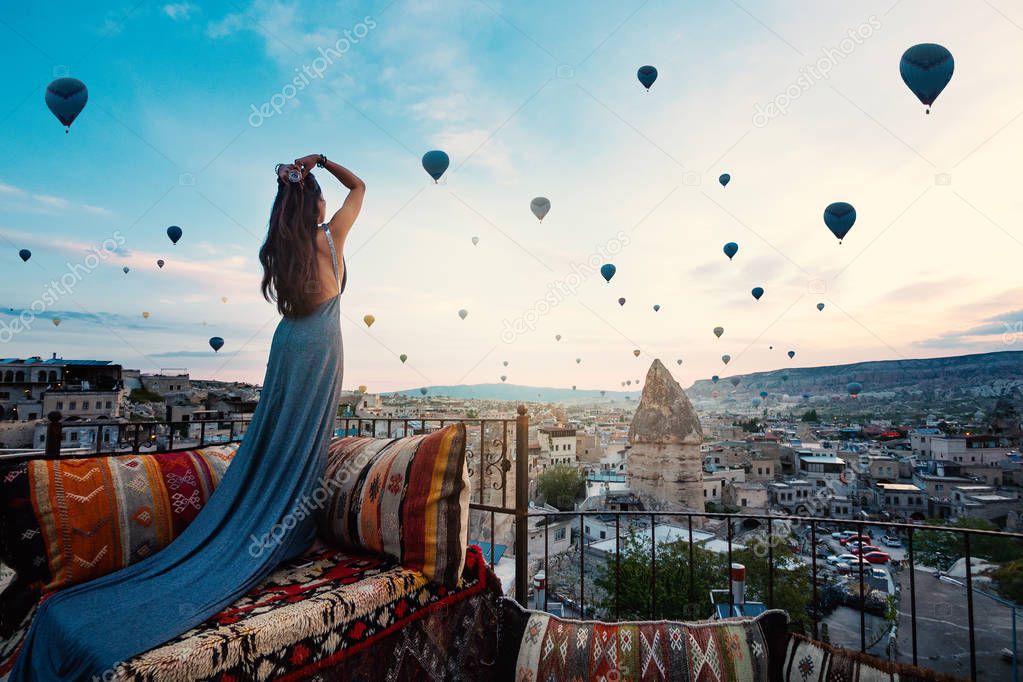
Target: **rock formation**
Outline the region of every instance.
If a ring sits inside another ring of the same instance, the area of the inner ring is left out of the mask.
[[[663,504],[665,508],[683,507],[703,511],[702,455],[700,451],[703,435],[696,413],[687,395],[660,360],[654,360],[647,374],[641,398],[629,430],[630,449],[627,466],[628,484],[633,491],[641,496]]]

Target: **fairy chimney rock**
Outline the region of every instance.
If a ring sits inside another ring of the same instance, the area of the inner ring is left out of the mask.
[[[660,360],[654,360],[647,374],[641,398],[629,430],[630,449],[627,467],[630,488],[638,494],[649,497],[670,507],[681,506],[702,511],[703,505],[702,457],[700,450],[703,436],[697,415],[687,395]]]

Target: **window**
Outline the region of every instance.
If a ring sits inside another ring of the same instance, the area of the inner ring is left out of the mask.
[[[112,409],[112,401],[106,401],[105,406],[106,409]],[[187,414],[185,420],[187,421]]]
[[[70,401],[69,406],[69,410],[73,411],[77,409],[77,402],[75,401]]]
[[[602,539],[606,539],[606,532],[603,530],[601,530],[599,534],[601,540]]]
[[[744,507],[748,506],[747,498],[741,498],[741,506]]]
[[[555,530],[554,537],[554,541],[563,540],[566,538],[566,529],[563,527]]]
[[[706,499],[707,495],[707,491],[705,488],[703,491],[703,495]]]
[[[56,408],[57,410],[61,410],[65,407],[63,401],[57,401],[56,404]]]
[[[72,431],[70,434],[70,440],[73,442],[77,442],[79,438],[79,435],[77,431]]]
[[[591,533],[591,529],[589,525],[586,525],[585,528],[585,533],[588,535],[592,534]]]
[[[83,401],[82,404],[82,409],[85,410],[89,409],[89,401]]]

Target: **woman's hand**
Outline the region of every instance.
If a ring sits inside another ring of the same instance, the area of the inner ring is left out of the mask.
[[[302,170],[303,178],[315,167],[320,158],[320,154],[311,154],[304,157],[299,158],[295,160],[295,164]]]

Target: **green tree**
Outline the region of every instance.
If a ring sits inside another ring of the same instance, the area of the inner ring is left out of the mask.
[[[603,570],[596,575],[594,583],[598,590],[597,603],[609,618],[690,620],[707,618],[711,614],[710,589],[729,589],[727,555],[720,555],[695,545],[691,564],[688,542],[682,540],[657,546],[656,558],[652,563],[650,539],[644,532],[629,534],[623,541],[620,563],[616,566],[615,556],[608,556]],[[733,551],[733,561],[746,566],[746,600],[759,601],[787,611],[795,629],[804,631],[809,628],[812,590],[809,568],[797,561],[783,542],[774,547],[774,582],[773,603],[770,603],[770,574],[766,542]],[[655,604],[651,598],[651,578],[654,582]],[[690,579],[693,587],[690,599]]]
[[[991,572],[990,576],[996,581],[997,591],[1004,597],[1018,604],[1023,603],[1023,559],[1018,559],[1000,565],[997,569]]]
[[[957,560],[965,555],[964,537],[962,533],[939,531],[919,531],[914,538],[914,557],[917,562],[943,570],[947,569]],[[1016,541],[994,536],[975,535],[971,536],[971,556],[997,563],[1001,563],[1023,558],[1023,545]],[[948,527],[984,530],[998,530],[997,526],[983,519],[963,517]]]
[[[818,422],[819,418],[816,409],[810,409],[803,414],[800,421],[807,422]]]
[[[575,502],[582,499],[585,495],[585,479],[581,471],[571,465],[556,465],[549,468],[540,475],[538,481],[538,490],[546,502],[563,511],[574,509]]]
[[[128,399],[132,403],[154,402],[164,402],[164,398],[160,395],[149,391],[143,388],[133,389],[129,394]]]

